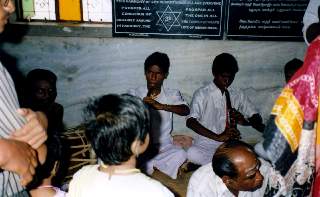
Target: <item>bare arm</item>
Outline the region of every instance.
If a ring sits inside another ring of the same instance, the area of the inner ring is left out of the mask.
[[[28,109],[23,108],[18,110],[18,113],[24,117],[27,121],[27,123],[22,127],[21,128],[14,131],[10,138],[16,140],[27,143],[28,144],[38,152],[38,158],[40,163],[44,163],[46,158],[47,151],[47,147],[44,143],[47,139],[47,134],[46,130],[48,125],[48,122],[46,116],[41,112],[35,112],[29,109]]]
[[[230,112],[230,114],[231,118],[236,120],[237,124],[239,124],[245,126],[251,126],[255,129],[260,132],[263,132],[265,127],[264,123],[263,125],[262,117],[257,113],[252,115],[250,118],[246,119],[244,117],[240,112],[235,109],[232,109]]]
[[[263,125],[262,117],[258,114],[254,114],[252,117],[248,118],[248,121],[251,126],[260,132],[263,132],[265,127],[264,123]]]
[[[186,122],[186,126],[194,131],[198,134],[213,140],[223,142],[228,140],[229,139],[239,139],[240,135],[235,129],[231,128],[226,128],[224,132],[220,134],[216,134],[203,126],[194,118],[188,118]]]
[[[0,139],[0,165],[1,169],[17,173],[19,175],[21,179],[20,181],[21,185],[26,186],[33,178],[34,173],[35,175],[35,168],[37,165],[37,155],[35,151],[31,146],[26,143],[15,140],[9,139]]]
[[[190,111],[188,106],[183,104],[181,105],[173,105],[161,104],[162,106],[162,110],[168,111],[179,115],[182,116],[184,116],[189,115]]]
[[[157,110],[163,110],[177,114],[181,116],[185,116],[189,114],[190,112],[189,108],[188,106],[183,104],[179,105],[172,105],[162,104],[158,102],[150,97],[145,97],[143,100],[144,102],[152,107]]]
[[[27,109],[23,108],[18,110],[18,113],[24,117],[27,121],[27,123],[20,128],[14,131],[11,137],[13,139],[25,142],[27,143],[35,149],[39,148],[47,139],[47,134],[46,129],[47,131],[48,122],[46,116],[41,112],[35,112],[30,109]]]

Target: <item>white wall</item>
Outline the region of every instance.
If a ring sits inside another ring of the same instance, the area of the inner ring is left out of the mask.
[[[196,89],[212,80],[211,70],[211,64],[214,57],[223,52],[231,53],[237,58],[240,68],[233,85],[244,90],[260,110],[266,120],[271,109],[273,101],[284,84],[283,67],[286,62],[295,57],[303,59],[306,47],[303,42],[239,41],[188,40],[176,39],[142,39],[110,38],[78,38],[56,37],[36,37],[26,36],[20,44],[4,44],[2,49],[17,59],[19,68],[25,73],[36,67],[48,68],[58,74],[58,100],[65,108],[64,122],[69,127],[77,125],[81,122],[81,111],[89,97],[110,93],[124,93],[129,88],[135,87],[145,83],[143,65],[145,58],[154,51],[160,51],[168,54],[171,61],[170,73],[165,85],[180,89],[189,102],[193,93]],[[189,132],[185,125],[184,119],[178,119],[175,124],[175,131],[184,132]],[[255,132],[249,131],[249,141],[258,139],[260,135]]]

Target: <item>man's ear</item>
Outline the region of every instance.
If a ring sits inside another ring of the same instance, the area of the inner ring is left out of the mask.
[[[231,184],[232,179],[228,176],[224,175],[221,179],[222,179],[223,183],[227,186]]]
[[[137,139],[135,139],[133,143],[131,145],[131,150],[134,155],[137,156],[140,154],[140,150],[139,150],[141,145],[141,141]]]
[[[234,188],[236,185],[236,181],[230,177],[225,175],[225,176],[222,177],[222,180],[226,187],[229,188]]]
[[[215,73],[212,69],[212,74],[215,78],[216,75],[216,71]]]
[[[145,139],[146,140],[142,141],[138,139],[135,139],[131,145],[131,150],[133,154],[137,157],[144,152],[145,152],[149,144],[150,139],[149,138],[149,134],[147,134]]]
[[[165,74],[165,79],[168,77],[169,73],[169,72]]]

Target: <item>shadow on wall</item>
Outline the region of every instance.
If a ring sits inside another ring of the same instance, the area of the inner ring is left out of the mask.
[[[22,73],[18,68],[18,61],[16,57],[14,57],[1,49],[0,50],[0,60],[3,66],[7,69],[11,76],[14,82],[18,96],[20,104],[21,104],[25,94],[23,85],[25,80],[25,76]],[[0,33],[0,43],[4,43],[5,42],[14,44],[18,44],[22,42],[23,37],[25,36],[27,32],[27,28],[22,28],[17,25],[7,25],[6,29],[5,30],[1,35]]]

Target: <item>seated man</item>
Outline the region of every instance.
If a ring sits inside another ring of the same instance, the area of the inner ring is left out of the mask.
[[[67,157],[67,144],[62,142],[60,135],[64,130],[63,125],[63,112],[64,110],[61,104],[55,102],[57,91],[56,87],[57,77],[54,73],[49,70],[41,69],[34,69],[27,74],[26,81],[27,96],[24,105],[34,110],[44,112],[48,120],[48,130],[47,128],[48,139],[45,143],[47,147],[47,154],[48,158],[44,164],[37,168],[37,173],[36,178],[29,186],[28,184],[28,189],[33,189],[37,187],[42,181],[48,175],[49,176],[52,169],[50,169],[57,160],[61,165],[58,172],[57,173],[57,177],[64,175],[63,171],[67,169],[65,164],[69,162],[63,159],[63,157]],[[39,191],[46,190],[54,190],[51,188],[45,188],[47,189],[42,189]],[[53,185],[58,186],[58,182]],[[56,154],[61,152],[61,155]],[[30,192],[32,193],[37,193],[37,189],[36,192]],[[36,194],[31,195],[36,196]]]
[[[148,174],[153,174],[153,168],[157,169],[171,177],[172,179],[176,179],[179,167],[186,161],[187,153],[181,146],[175,145],[180,143],[175,140],[174,144],[171,134],[173,127],[173,113],[184,116],[189,114],[189,108],[187,104],[184,100],[179,90],[172,89],[163,87],[163,83],[169,73],[170,62],[167,54],[156,52],[147,57],[144,64],[145,75],[147,83],[148,84],[137,88],[129,90],[129,94],[139,97],[147,104],[150,112],[151,132],[151,144],[144,156],[147,161],[144,165]]]
[[[235,58],[231,54],[223,53],[215,57],[212,66],[212,73],[214,77],[213,82],[199,89],[194,93],[191,105],[190,113],[185,124],[199,135],[194,140],[193,146],[188,149],[188,161],[197,164],[203,165],[210,162],[217,147],[224,142],[230,139],[238,139],[240,134],[236,127],[236,124],[249,125],[261,132],[264,130],[262,119],[253,105],[247,97],[240,91],[229,87],[232,83],[238,70],[238,64]]]
[[[216,151],[213,157],[212,162],[203,166],[193,173],[188,185],[187,197],[207,197],[211,196],[218,197],[231,197],[235,196],[244,197],[258,197],[263,196],[265,190],[268,182],[267,180],[269,171],[271,167],[266,161],[258,159],[256,154],[251,146],[243,142],[236,140],[231,140],[222,144]]]
[[[48,119],[48,131],[49,139],[51,135],[56,135],[60,132],[63,132],[63,113],[64,111],[63,106],[55,102],[57,95],[57,91],[56,87],[57,77],[54,73],[48,70],[42,69],[34,69],[27,74],[27,93],[26,106],[32,109],[37,111],[41,111],[45,113]]]
[[[284,71],[286,83],[288,83],[290,79],[295,73],[298,69],[302,67],[303,63],[303,61],[299,59],[295,58],[286,63],[285,68],[284,66]]]

